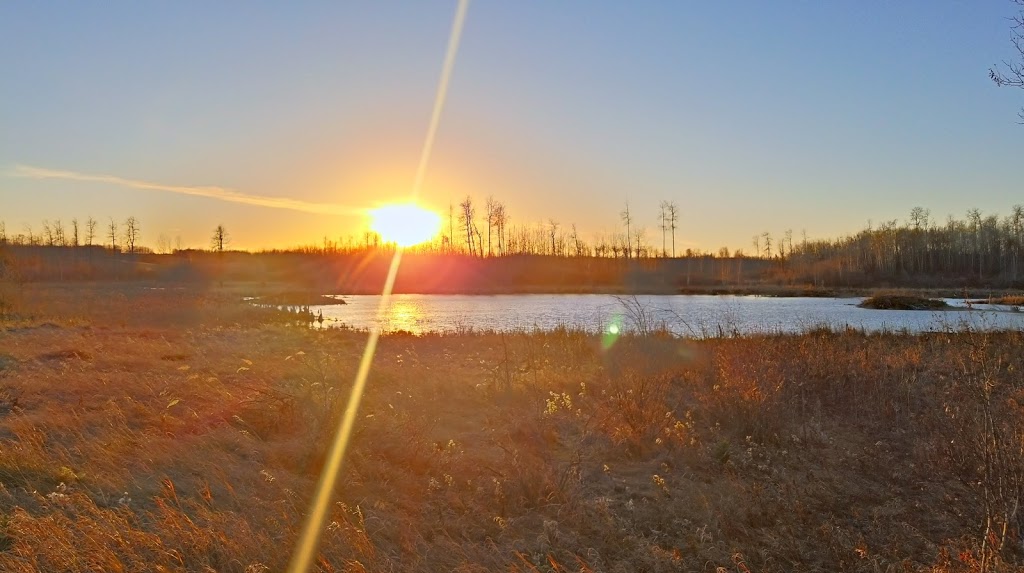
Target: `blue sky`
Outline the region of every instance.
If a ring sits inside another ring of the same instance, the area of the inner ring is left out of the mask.
[[[1016,8],[1012,1],[800,2],[505,2],[474,0],[471,5],[422,201],[441,211],[468,193],[481,200],[490,194],[506,203],[515,224],[553,219],[577,226],[588,236],[618,230],[618,214],[627,200],[651,242],[657,242],[657,204],[672,199],[681,206],[680,244],[706,249],[747,248],[753,233],[806,229],[813,238],[859,231],[869,220],[905,219],[912,206],[923,205],[938,219],[974,208],[1004,214],[1024,199],[1019,166],[1024,150],[1024,127],[1016,123],[1024,91],[993,86],[987,68],[1013,55],[1008,20]],[[455,9],[455,2],[177,3],[32,3],[0,4],[0,216],[10,235],[47,220],[140,218],[144,243],[180,236],[183,245],[206,246],[214,225],[225,224],[237,248],[288,246],[362,232],[365,221],[358,211],[409,194]],[[172,191],[197,186],[352,208],[324,214],[229,202]],[[149,182],[164,189],[140,189],[108,181],[25,177],[42,169]]]

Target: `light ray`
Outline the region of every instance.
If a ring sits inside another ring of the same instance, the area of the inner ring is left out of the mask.
[[[347,406],[320,477],[309,513],[288,569],[292,573],[301,573],[309,570],[316,554],[329,505],[337,479],[341,472],[344,459],[367,380],[369,371],[380,335],[381,323],[388,309],[395,280],[401,262],[401,250],[397,248],[391,262],[377,311],[377,318],[370,330],[366,347],[363,354]],[[431,154],[442,112],[468,6],[468,0],[460,0],[456,11],[430,122],[421,154],[411,194],[413,200],[419,196]]]

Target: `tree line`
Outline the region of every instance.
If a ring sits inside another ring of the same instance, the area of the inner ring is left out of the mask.
[[[1008,215],[1001,217],[997,214],[984,215],[977,209],[969,209],[961,220],[952,216],[941,222],[933,217],[928,209],[915,206],[904,221],[893,219],[874,225],[869,222],[866,228],[855,234],[832,239],[809,241],[805,238],[795,246],[789,233],[773,244],[768,233],[761,235],[763,257],[776,261],[775,273],[794,281],[837,284],[853,284],[866,281],[945,278],[966,284],[993,283],[1018,286],[1024,277],[1024,205],[1013,206]]]
[[[533,224],[513,224],[504,203],[489,197],[478,214],[474,199],[467,197],[457,205],[450,205],[447,226],[433,241],[410,249],[414,253],[430,255],[456,255],[477,258],[532,256],[642,260],[659,258],[710,259],[756,259],[767,263],[764,278],[782,283],[855,286],[886,281],[903,284],[912,279],[933,283],[938,279],[974,284],[993,281],[1009,285],[1024,281],[1024,205],[1014,205],[1008,215],[986,214],[970,208],[962,219],[950,216],[944,221],[937,220],[925,207],[914,207],[904,220],[894,219],[868,225],[857,233],[836,238],[809,239],[803,231],[797,241],[791,229],[775,235],[767,231],[752,236],[750,251],[723,247],[714,252],[689,249],[676,252],[679,210],[674,202],[662,201],[656,214],[656,228],[662,233],[660,245],[648,240],[646,229],[628,202],[619,214],[621,229],[585,240],[574,224],[564,225],[553,219]],[[4,222],[0,221],[0,245],[59,247],[93,247],[116,253],[150,253],[154,250],[140,244],[141,221],[131,215],[120,225],[111,217],[103,226],[91,216],[82,224],[75,218],[67,226],[59,220],[43,222],[38,231],[28,226],[16,234],[9,234]],[[360,237],[334,240],[325,237],[322,243],[269,251],[327,255],[390,251],[395,248],[370,231]],[[210,251],[225,252],[231,240],[225,225],[216,226],[210,240]],[[166,244],[159,246],[162,252],[181,251]],[[728,283],[727,267],[722,267],[721,280]]]
[[[73,247],[106,247],[113,251],[133,253],[140,252],[153,252],[140,244],[141,228],[139,219],[134,216],[128,216],[121,226],[112,217],[101,229],[97,220],[90,216],[80,225],[79,219],[73,218],[67,226],[59,219],[52,221],[44,220],[37,232],[27,224],[21,233],[9,234],[5,222],[0,220],[0,244],[4,245],[8,244],[26,246]]]

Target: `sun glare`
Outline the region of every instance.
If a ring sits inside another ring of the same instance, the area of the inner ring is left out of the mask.
[[[437,235],[441,227],[441,217],[436,213],[413,203],[404,203],[383,206],[369,211],[371,219],[370,229],[380,235],[382,241],[395,244],[401,247],[407,247],[427,242]]]

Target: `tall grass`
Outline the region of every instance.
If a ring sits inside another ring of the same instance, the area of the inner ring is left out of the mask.
[[[1019,501],[1024,481],[1021,332],[958,331],[916,335],[819,329],[800,335],[765,335],[685,340],[658,331],[614,337],[560,329],[550,332],[395,335],[382,337],[347,469],[336,494],[317,567],[324,571],[798,571],[1013,571],[1024,562]],[[0,570],[60,570],[277,571],[285,567],[362,348],[360,332],[299,329],[216,293],[70,289],[33,291],[15,328],[0,328]]]

